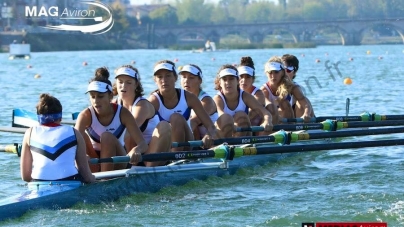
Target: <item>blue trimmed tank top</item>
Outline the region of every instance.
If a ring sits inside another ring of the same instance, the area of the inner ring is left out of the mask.
[[[169,120],[172,114],[176,113],[180,114],[187,120],[189,119],[191,112],[191,108],[189,107],[188,106],[185,95],[185,90],[181,89],[176,89],[177,95],[179,98],[177,105],[173,108],[172,109],[168,109],[164,104],[164,100],[161,94],[157,92],[153,92],[153,95],[158,98],[159,104],[159,109],[157,110],[160,120],[163,120],[169,122]]]
[[[105,126],[100,123],[97,116],[96,117],[95,111],[92,106],[88,107],[91,113],[92,119],[91,125],[86,130],[86,132],[90,139],[94,149],[99,152],[101,149],[100,139],[103,132],[109,132],[113,134],[124,147],[124,138],[126,130],[126,128],[122,123],[120,117],[122,106],[117,104],[111,103],[111,105],[114,105],[115,113],[115,114],[110,124]]]
[[[39,125],[32,128],[30,140],[30,149],[33,160],[33,167],[31,177],[38,180],[58,180],[73,176],[79,173],[75,165],[75,161],[77,148],[77,141],[74,129],[70,126],[63,125],[52,127]]]
[[[233,110],[230,109],[227,105],[226,100],[223,94],[220,92],[216,93],[222,98],[224,105],[224,110],[223,108],[224,113],[226,113],[232,116],[233,116],[237,113],[235,112],[240,112],[240,111],[244,112],[248,114],[248,110],[249,108],[244,102],[242,96],[244,91],[242,90],[240,90],[239,93],[239,98],[237,107]]]

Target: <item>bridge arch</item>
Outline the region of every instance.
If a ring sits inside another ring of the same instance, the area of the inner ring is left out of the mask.
[[[399,27],[392,23],[380,22],[375,22],[377,23],[373,23],[371,26],[367,26],[367,28],[371,27],[372,28],[378,27],[382,27],[389,30],[392,30],[398,33],[398,34],[401,39],[401,41],[404,45],[404,35],[403,30],[399,28]]]
[[[310,36],[306,38],[311,41],[316,40],[316,36],[321,36],[325,34],[329,34],[336,33],[342,45],[351,45],[355,42],[350,42],[356,40],[356,37],[352,37],[346,30],[337,25],[330,25],[324,24],[326,25],[320,25],[318,26],[314,29],[310,31]],[[360,38],[359,41],[361,40]]]
[[[285,33],[286,31],[291,35],[289,39],[296,43],[303,41],[314,41],[315,35],[319,33],[322,29],[328,29],[337,35],[330,36],[334,44],[351,45],[359,45],[370,37],[367,29],[373,26],[388,26],[396,32],[394,39],[389,39],[389,36],[384,36],[381,42],[404,42],[404,18],[387,18],[383,19],[349,19],[322,21],[309,21],[279,22],[255,24],[232,24],[192,26],[192,29],[188,26],[165,27],[163,26],[155,27],[155,35],[165,38],[158,38],[166,44],[171,42],[165,40],[166,33],[171,32],[171,40],[174,39],[172,36],[180,37],[190,33],[185,31],[189,31],[196,32],[200,37],[218,42],[224,37],[229,34],[236,34],[243,37],[243,42],[258,42],[265,41],[265,37],[273,34],[275,30],[283,29]],[[377,42],[377,40],[368,40],[371,42]]]

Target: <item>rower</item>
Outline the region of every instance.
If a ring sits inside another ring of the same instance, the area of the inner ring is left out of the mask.
[[[233,130],[232,128],[227,128],[227,131],[221,128],[228,122],[233,120],[228,116],[227,120],[225,114],[219,119],[215,102],[213,101],[212,97],[202,90],[201,86],[203,77],[202,71],[197,65],[189,64],[182,67],[179,73],[181,77],[181,85],[183,89],[196,95],[201,103],[206,112],[208,113],[217,130],[217,133],[220,138],[227,138],[232,136]],[[203,138],[207,130],[193,110],[192,109],[191,114],[189,121],[190,126],[192,130],[195,140],[199,140]]]
[[[309,122],[314,115],[313,111],[302,91],[299,86],[296,86],[289,78],[286,74],[284,66],[282,65],[282,61],[280,57],[276,56],[271,57],[265,65],[265,72],[268,78],[268,82],[265,83],[261,88],[265,96],[267,102],[275,103],[276,106],[278,106],[278,111],[281,118],[294,118],[294,112],[290,103],[287,97],[289,94],[295,97],[295,99],[301,103],[305,110],[303,115],[301,117],[305,122]]]
[[[175,88],[175,84],[178,78],[174,62],[167,60],[163,60],[156,63],[153,70],[154,76],[154,80],[158,88],[149,98],[150,101],[158,112],[160,119],[169,122],[172,127],[172,142],[182,142],[194,140],[193,134],[187,122],[191,114],[191,110],[194,110],[195,114],[206,128],[207,132],[203,139],[205,148],[210,148],[213,144],[213,139],[218,138],[215,126],[196,95],[182,89]],[[184,147],[177,148],[172,148],[173,151],[180,151],[188,148]]]
[[[147,152],[148,146],[134,118],[129,110],[121,106],[111,102],[113,97],[111,83],[109,80],[109,72],[107,68],[103,67],[97,69],[94,77],[89,84],[87,90],[90,99],[91,105],[79,113],[76,123],[75,128],[81,132],[86,142],[87,154],[92,158],[108,158],[114,156],[130,156],[130,164],[135,165],[139,162],[142,154]],[[92,171],[106,171],[125,168],[128,164],[101,164],[100,168],[97,166],[92,166]],[[124,147],[124,137],[127,129],[130,137],[137,145],[128,151]]]
[[[286,54],[282,56],[282,64],[284,65],[286,74],[292,82],[302,90],[303,94],[306,94],[304,87],[300,85],[296,82],[293,80],[296,78],[296,74],[299,69],[299,61],[297,57],[293,55],[287,54]],[[310,100],[306,97],[307,103],[308,101],[308,106],[305,106],[304,102],[298,101],[296,100],[295,96],[291,95],[287,95],[290,102],[296,118],[299,118],[303,116],[306,110],[310,106],[312,110],[313,116],[315,115]]]
[[[256,100],[251,94],[240,89],[239,84],[238,69],[231,65],[227,64],[221,67],[215,79],[215,89],[219,91],[213,98],[216,104],[219,115],[227,114],[232,117],[234,126],[232,125],[227,127],[251,127],[251,122],[248,116],[248,110],[250,109],[260,114],[262,120],[261,125],[267,133],[272,131],[272,115],[265,109],[263,105]],[[232,135],[237,137],[251,134],[247,132],[239,132]]]
[[[143,97],[144,93],[138,70],[134,67],[130,65],[124,65],[115,70],[115,78],[116,80],[113,86],[113,94],[119,96],[112,102],[123,106],[131,112],[136,121],[137,125],[140,125],[140,129],[146,142],[149,146],[148,150],[144,153],[149,154],[160,152],[168,152],[171,148],[171,127],[169,123],[165,121],[160,121],[157,112],[152,104],[147,99]],[[131,138],[129,134],[125,134],[125,146],[128,150],[137,145]],[[142,162],[137,165],[144,165],[148,167],[163,165],[167,162],[164,161],[162,162]]]
[[[73,180],[82,181],[88,183],[95,182],[95,176],[91,174],[86,155],[84,139],[78,131],[71,126],[61,125],[62,115],[62,105],[58,99],[48,94],[41,94],[40,99],[36,107],[38,116],[39,125],[29,128],[25,133],[22,146],[20,165],[21,165],[21,176],[23,180],[27,182],[34,181],[46,181]]]
[[[259,88],[254,86],[253,84],[255,80],[255,70],[254,63],[251,57],[247,56],[248,57],[242,57],[240,61],[240,63],[237,69],[239,74],[240,82],[239,80],[240,89],[241,89],[249,93],[254,96],[255,99],[263,106],[265,106],[265,98],[263,93]],[[258,126],[262,120],[258,113],[254,111],[250,110],[248,114],[250,119],[253,126]],[[278,123],[274,117],[272,123]],[[273,108],[268,107],[267,109],[271,112]],[[275,113],[271,113],[272,117]]]

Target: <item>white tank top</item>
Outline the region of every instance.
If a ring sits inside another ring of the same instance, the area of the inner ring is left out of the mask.
[[[206,91],[201,90],[198,96],[198,98],[202,103],[202,100],[206,97],[212,97],[205,92]],[[216,122],[218,118],[218,114],[217,110],[209,116],[213,123],[215,123]],[[192,116],[196,115],[194,111],[192,109],[191,113],[191,117]]]
[[[179,93],[179,99],[177,104],[174,108],[170,109],[166,108],[163,102],[163,98],[160,93],[154,92],[153,91],[153,95],[157,98],[159,102],[159,106],[158,113],[160,120],[163,120],[169,122],[170,116],[175,113],[179,113],[180,114],[187,120],[189,119],[191,112],[191,108],[189,108],[186,99],[185,95],[185,91],[182,89],[176,89],[177,93],[178,95]]]
[[[154,116],[150,118],[145,120],[144,122],[139,128],[141,131],[146,142],[149,144],[151,140],[153,133],[154,130],[157,126],[160,121],[156,111]],[[135,107],[139,101],[144,100],[148,101],[148,100],[141,96],[142,97],[135,98],[137,99],[133,102],[131,111],[132,113],[135,111]],[[120,105],[122,105],[122,101],[119,96],[117,99],[117,103]]]
[[[77,148],[77,141],[74,129],[70,126],[61,125],[56,127],[38,126],[33,126],[30,139],[30,149],[33,159],[33,167],[31,177],[38,180],[57,180],[62,179],[76,175],[78,171],[75,165],[75,161]]]
[[[297,101],[295,97],[293,95],[289,94],[288,97],[291,105],[294,110],[296,103],[296,101]],[[305,88],[298,84],[299,83],[294,82],[295,85],[299,87],[300,87],[300,88],[304,95],[306,95],[306,93]]]
[[[90,139],[94,149],[97,151],[101,150],[100,138],[102,134],[102,133],[107,132],[107,131],[111,133],[118,139],[120,143],[124,146],[124,138],[126,130],[126,128],[122,123],[120,119],[120,115],[122,107],[121,105],[113,104],[110,105],[116,105],[117,107],[115,114],[110,124],[105,126],[100,123],[98,119],[92,106],[88,107],[91,113],[92,119],[91,125],[86,130],[86,132]]]
[[[239,94],[239,98],[237,107],[233,110],[230,109],[227,105],[226,100],[223,94],[220,92],[216,93],[222,98],[224,105],[224,110],[223,108],[224,113],[226,113],[232,116],[233,116],[237,113],[235,112],[244,112],[248,114],[248,107],[244,102],[242,96],[244,91],[242,90],[240,90]]]
[[[266,88],[269,94],[268,100],[269,99],[272,103],[276,103],[277,106],[278,104],[277,100],[278,96],[274,95],[271,90],[267,83],[266,82],[263,86]]]
[[[260,89],[254,86],[252,87],[254,88],[252,92],[251,91],[251,95],[255,96],[253,95],[257,94],[255,93],[260,90]]]
[[[154,130],[157,126],[160,121],[158,114],[155,112],[154,116],[151,118],[145,120],[144,123],[138,128],[142,131],[144,139],[145,139],[148,144],[150,143],[153,133]],[[135,107],[139,101],[144,100],[149,101],[143,97],[138,97],[133,103],[131,112],[134,112]]]

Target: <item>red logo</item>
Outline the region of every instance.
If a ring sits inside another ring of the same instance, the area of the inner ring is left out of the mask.
[[[317,222],[315,225],[315,227],[387,227],[387,223],[373,222]]]

